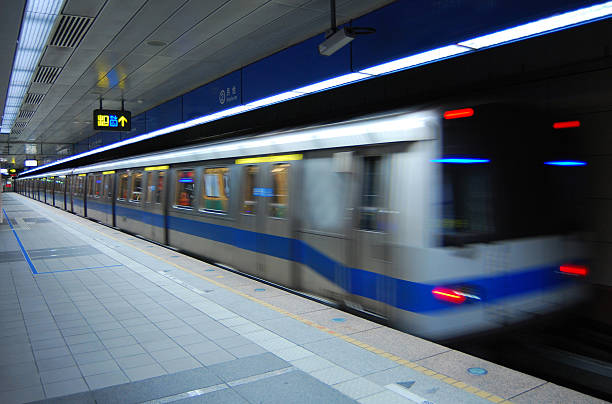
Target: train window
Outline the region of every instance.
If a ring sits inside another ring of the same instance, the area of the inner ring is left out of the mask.
[[[95,195],[93,195],[97,198],[101,197],[103,192],[102,175],[96,175],[95,178]]]
[[[375,231],[380,229],[377,221],[377,214],[382,204],[380,190],[382,181],[381,174],[382,158],[379,156],[368,156],[363,159],[363,171],[362,188],[359,224],[359,229]]]
[[[94,177],[93,175],[89,175],[88,177],[87,175],[87,190],[88,196],[93,197],[94,195]]]
[[[164,186],[165,172],[163,171],[159,171],[157,177],[157,184],[155,190],[155,203],[159,205],[162,201],[162,194]]]
[[[113,182],[113,178],[111,173],[111,175],[107,174],[108,175],[104,175],[104,194],[106,198],[111,199],[113,190],[112,188]]]
[[[244,172],[245,184],[243,202],[241,212],[245,214],[256,214],[256,201],[254,197],[254,194],[256,182],[256,178],[259,168],[256,166],[244,166]]]
[[[189,208],[193,207],[194,192],[195,184],[194,179],[195,175],[195,171],[190,169],[186,169],[182,170],[177,170],[177,179],[175,201],[175,205],[179,207]]]
[[[289,186],[289,170],[290,164],[285,163],[273,164],[271,171],[273,183],[273,187],[272,200],[269,205],[269,214],[271,217],[282,218],[287,218],[288,214]]]
[[[484,165],[468,165],[446,164],[443,169],[443,183],[442,218],[441,229],[444,245],[461,245],[466,243],[487,241],[494,236],[495,229],[492,210],[493,202],[491,174],[490,168]]]
[[[132,181],[131,186],[132,184],[131,192],[130,201],[134,202],[138,202],[141,200],[142,194],[143,176],[142,172],[134,172],[132,175]]]
[[[217,168],[207,168],[204,170],[203,183],[203,190],[202,194],[203,198],[203,209],[216,211],[227,212],[229,203],[229,169],[226,167],[219,167]]]
[[[119,176],[119,181],[118,194],[117,199],[121,200],[125,200],[127,199],[128,189],[128,174],[126,173],[121,173]]]
[[[155,186],[153,181],[155,173],[152,171],[150,171],[146,173],[147,180],[146,195],[145,199],[146,203],[152,203],[155,189]]]

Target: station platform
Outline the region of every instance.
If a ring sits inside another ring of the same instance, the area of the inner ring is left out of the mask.
[[[226,270],[13,193],[4,193],[0,229],[0,403],[20,403],[34,401],[72,403],[385,403],[599,403],[603,401],[369,321]]]

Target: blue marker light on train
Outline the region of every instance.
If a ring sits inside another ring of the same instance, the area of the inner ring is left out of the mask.
[[[566,166],[583,166],[587,164],[586,162],[582,161],[575,161],[568,160],[564,161],[552,161],[544,162],[545,165]]]
[[[489,163],[491,159],[486,159],[466,158],[441,158],[443,159],[438,159],[430,160],[431,162],[438,163],[443,163],[464,164],[487,163]]]
[[[180,181],[178,182],[185,183],[192,183],[193,181],[192,179],[188,178],[182,178],[178,180]]]

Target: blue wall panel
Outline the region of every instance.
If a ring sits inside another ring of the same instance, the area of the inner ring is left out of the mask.
[[[79,142],[74,145],[74,153],[76,154],[88,151],[89,149],[89,138],[88,138]]]
[[[242,97],[241,74],[240,70],[238,70],[203,86],[191,91],[183,96],[183,121],[199,117],[225,109],[240,105]]]
[[[146,132],[149,132],[181,122],[182,122],[182,97],[179,96],[145,112],[146,118]]]
[[[121,139],[125,139],[133,137],[142,134],[146,132],[146,113],[142,113],[132,117],[131,127],[131,131],[127,132],[121,132]]]
[[[597,2],[581,0],[540,0],[536,1],[516,0],[498,0],[494,1],[472,0],[454,0],[452,1],[420,2],[399,1],[353,21],[353,26],[372,27],[377,30],[375,34],[358,37],[351,43],[353,52],[353,69],[356,71],[392,60],[497,31],[565,11],[573,10]]]
[[[243,103],[247,103],[273,95],[344,74],[350,73],[350,47],[346,46],[332,56],[321,56],[318,52],[318,44],[324,40],[324,35],[318,35],[312,38],[285,50],[279,52],[243,68]]]

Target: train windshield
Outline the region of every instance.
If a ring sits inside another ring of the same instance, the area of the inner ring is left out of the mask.
[[[484,110],[482,119],[466,119],[461,122],[445,122],[443,150],[444,157],[468,157],[489,160],[484,162],[467,161],[463,160],[441,163],[442,184],[439,231],[444,246],[460,246],[465,244],[534,236],[572,233],[580,230],[584,212],[581,201],[584,169],[580,167],[556,167],[543,164],[553,156],[576,152],[577,147],[566,140],[561,141],[557,133],[551,133],[551,126],[534,117],[513,122],[491,110]]]

